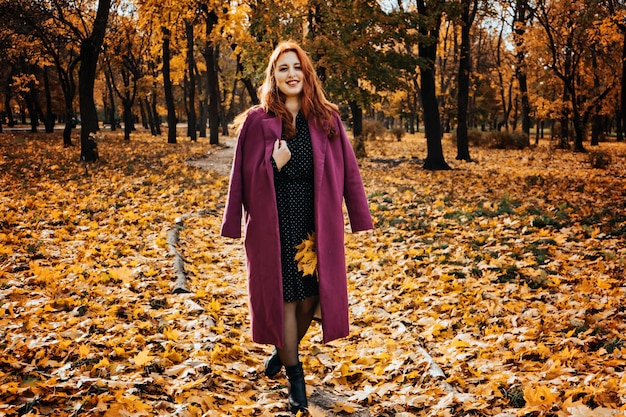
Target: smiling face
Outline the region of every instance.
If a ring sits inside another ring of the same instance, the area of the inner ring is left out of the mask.
[[[288,98],[297,98],[302,92],[304,80],[304,75],[301,64],[297,54],[293,51],[288,51],[284,53],[277,59],[274,71],[274,76],[277,88]]]

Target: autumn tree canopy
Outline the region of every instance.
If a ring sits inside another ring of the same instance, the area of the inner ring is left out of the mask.
[[[420,1],[416,2],[337,1],[333,2],[298,1],[285,3],[256,0],[230,3],[189,0],[110,2],[106,1],[52,2],[1,0],[0,23],[3,28],[1,86],[3,123],[11,125],[28,119],[34,131],[42,121],[49,132],[56,123],[83,117],[82,131],[92,131],[122,121],[128,138],[139,121],[158,136],[163,123],[167,124],[169,141],[174,141],[176,123],[187,123],[187,135],[193,140],[209,129],[211,143],[217,143],[235,115],[257,101],[256,93],[269,52],[278,41],[291,38],[302,43],[314,59],[329,96],[345,110],[343,116],[360,140],[363,118],[379,121],[387,127],[414,131],[422,121],[429,143],[426,167],[440,169],[446,166],[439,143],[444,132],[459,132],[458,158],[469,160],[468,129],[517,131],[529,135],[531,126],[548,126],[561,146],[584,150],[584,143],[611,132],[623,138],[624,100],[624,31],[625,6],[619,2],[534,0],[471,2]],[[64,137],[65,145],[71,145],[71,122]],[[103,53],[94,53],[102,37]],[[89,102],[95,102],[97,114],[91,114]],[[94,73],[93,87],[88,74]]]

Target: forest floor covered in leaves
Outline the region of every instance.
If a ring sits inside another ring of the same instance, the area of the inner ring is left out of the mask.
[[[427,148],[422,136],[407,136],[401,141],[367,142],[369,157],[360,162],[376,230],[346,237],[352,330],[350,337],[324,346],[317,324],[303,343],[303,359],[314,416],[626,416],[626,143],[601,143],[598,148],[613,158],[607,169],[592,168],[588,154],[550,149],[548,141],[525,151],[472,148],[473,164],[454,160],[455,149],[447,138],[443,147],[452,171],[431,172],[420,169]],[[98,140],[101,160],[86,166],[78,161],[78,148],[63,148],[60,135],[0,134],[0,416],[221,416],[225,415],[286,416],[286,379],[266,379],[261,370],[271,347],[254,344],[250,338],[242,241],[218,237],[228,181],[227,166],[233,148],[211,147],[204,142],[171,144],[139,133],[126,143],[119,134],[106,133]],[[174,264],[167,237],[174,227],[180,227],[176,248],[184,260],[190,294],[173,294]]]

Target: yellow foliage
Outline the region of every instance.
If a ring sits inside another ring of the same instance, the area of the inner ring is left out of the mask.
[[[304,276],[316,274],[317,268],[317,258],[315,233],[313,233],[308,235],[307,239],[303,240],[300,244],[295,247],[298,249],[294,259],[298,262],[298,270],[302,272]]]
[[[133,358],[133,361],[136,367],[142,367],[148,364],[154,360],[156,356],[150,355],[150,349],[146,347]]]
[[[550,388],[546,386],[539,386],[533,387],[528,385],[524,390],[524,398],[526,401],[528,406],[534,408],[536,407],[545,410],[549,410],[558,398],[558,393],[552,392]]]

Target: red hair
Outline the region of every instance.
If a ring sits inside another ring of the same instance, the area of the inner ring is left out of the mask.
[[[329,138],[337,137],[337,132],[334,126],[334,114],[338,112],[338,107],[327,100],[320,80],[315,71],[311,58],[296,42],[290,41],[280,42],[271,55],[265,73],[265,79],[260,88],[260,96],[261,106],[265,111],[273,113],[282,120],[284,134],[285,138],[295,137],[296,131],[293,121],[293,117],[285,105],[285,97],[277,88],[274,75],[277,61],[281,55],[287,52],[294,52],[298,56],[303,74],[303,86],[301,94],[301,110],[307,121],[311,117],[317,123],[325,129]]]

